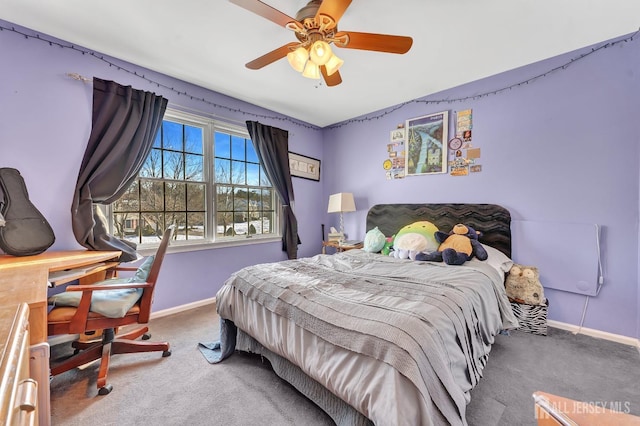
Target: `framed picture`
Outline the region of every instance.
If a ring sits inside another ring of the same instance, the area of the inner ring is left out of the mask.
[[[448,111],[437,113],[410,119],[406,121],[406,136],[407,140],[406,163],[406,176],[413,175],[447,173]]]
[[[396,129],[391,131],[390,134],[390,142],[393,142],[404,141],[405,137],[405,133],[404,128],[398,128]]]
[[[289,163],[291,176],[303,178],[318,181],[320,180],[320,160],[298,154],[289,151]]]

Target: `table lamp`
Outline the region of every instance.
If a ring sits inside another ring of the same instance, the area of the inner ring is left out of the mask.
[[[353,194],[351,193],[338,193],[330,196],[327,213],[340,213],[340,242],[344,242],[344,232],[343,213],[356,211],[356,209]]]

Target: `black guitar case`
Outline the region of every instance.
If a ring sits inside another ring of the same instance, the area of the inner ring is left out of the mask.
[[[30,201],[25,183],[19,171],[12,168],[0,168],[0,247],[5,253],[16,256],[25,256],[38,254],[43,252],[55,242],[55,235],[50,225],[42,214]]]

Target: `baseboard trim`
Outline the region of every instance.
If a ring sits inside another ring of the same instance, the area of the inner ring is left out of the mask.
[[[215,304],[216,298],[212,298],[206,299],[195,302],[166,309],[156,312],[152,312],[150,316],[151,319],[159,318],[193,309],[211,304]],[[48,342],[50,346],[71,342],[77,340],[80,336],[77,334],[73,335],[58,335],[49,337]]]
[[[205,299],[198,301],[174,307],[151,313],[150,318],[153,319],[159,318],[178,313],[186,311],[211,304],[215,304],[217,298],[213,297],[211,298]]]
[[[594,329],[582,327],[575,325],[552,320],[547,320],[548,326],[557,328],[569,331],[575,334],[582,334],[623,344],[636,347],[640,350],[640,339],[630,337],[606,332]]]

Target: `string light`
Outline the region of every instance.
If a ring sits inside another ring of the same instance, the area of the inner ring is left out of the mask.
[[[422,98],[410,100],[396,105],[379,114],[369,114],[362,117],[351,119],[325,127],[331,129],[343,127],[349,124],[366,122],[380,119],[411,104],[437,104],[444,103],[449,104],[480,99],[484,97],[495,95],[530,83],[562,70],[566,70],[571,65],[601,50],[634,40],[640,32],[640,30],[627,37],[613,42],[608,42],[593,48],[589,51],[569,60],[563,64],[522,81],[497,89],[491,90],[478,94],[448,99],[439,99],[431,100]],[[318,126],[313,126],[286,116],[278,116],[248,112],[242,110],[238,108],[233,108],[210,101],[204,98],[195,97],[187,92],[181,92],[174,88],[151,79],[142,74],[127,69],[109,60],[102,55],[73,46],[44,38],[38,34],[34,35],[22,32],[12,27],[5,27],[0,24],[0,31],[9,31],[23,36],[27,39],[33,39],[48,43],[51,46],[56,46],[73,50],[83,54],[88,54],[110,66],[115,66],[120,71],[124,71],[159,87],[204,103],[216,108],[224,109],[230,112],[243,114],[258,118],[289,122],[295,125],[311,129],[318,129]]]

